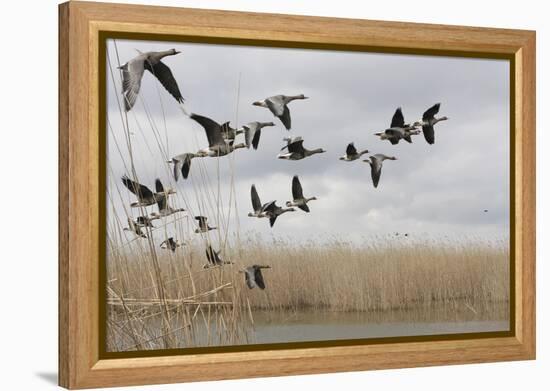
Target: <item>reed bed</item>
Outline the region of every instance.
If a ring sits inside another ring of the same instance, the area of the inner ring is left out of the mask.
[[[400,313],[415,314],[418,321],[443,321],[449,319],[434,319],[433,314],[445,309],[457,314],[454,320],[461,321],[467,311],[469,319],[506,320],[509,314],[504,309],[509,300],[509,254],[504,242],[472,242],[454,243],[446,240],[418,241],[396,244],[392,239],[374,238],[372,244],[359,245],[337,240],[296,244],[284,239],[267,241],[252,237],[240,247],[228,247],[223,256],[235,264],[204,269],[206,258],[201,245],[192,244],[178,249],[176,253],[166,252],[158,256],[163,284],[165,307],[171,318],[171,328],[179,330],[174,324],[186,324],[188,336],[177,333],[178,342],[171,346],[190,346],[239,344],[254,340],[254,313],[283,311],[298,313],[311,311]],[[146,259],[129,252],[124,256],[113,257],[109,265],[110,290],[109,309],[114,321],[139,324],[142,330],[159,328],[163,302],[158,295],[157,280]],[[252,264],[267,264],[272,267],[263,271],[266,290],[248,289],[239,270]],[[125,339],[140,340],[146,337],[132,338]],[[162,346],[158,342],[150,346]]]

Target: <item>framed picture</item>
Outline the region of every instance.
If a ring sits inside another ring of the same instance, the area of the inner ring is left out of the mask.
[[[69,388],[84,388],[529,359],[535,358],[535,32],[527,31],[79,2],[60,4],[60,125],[60,287],[59,385]]]

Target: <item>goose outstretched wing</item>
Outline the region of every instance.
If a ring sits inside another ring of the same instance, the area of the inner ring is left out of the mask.
[[[357,150],[354,145],[354,143],[349,143],[346,149],[346,153],[348,156],[352,156],[357,154]]]
[[[158,61],[156,64],[152,65],[149,61],[145,61],[144,65],[146,69],[152,73],[159,81],[163,86],[178,102],[183,103],[184,99],[180,91],[177,83],[169,67],[161,61]]]
[[[190,117],[197,122],[204,128],[210,147],[217,145],[223,145],[225,141],[224,141],[221,130],[221,126],[216,122],[210,118],[193,113]]]
[[[134,194],[140,199],[145,198],[149,198],[153,197],[153,194],[151,190],[147,187],[141,184],[130,179],[126,176],[123,176],[122,179],[123,184]]]
[[[258,287],[259,288],[263,290],[265,289],[265,285],[262,273],[260,268],[254,268],[254,278],[255,282]]]
[[[395,127],[402,128],[404,127],[404,117],[402,111],[401,107],[397,108],[392,118],[391,124],[390,127],[393,128]]]
[[[295,141],[287,145],[287,148],[290,153],[296,153],[300,154],[304,153],[303,140],[300,139],[300,140]]]
[[[296,174],[293,178],[292,183],[292,191],[293,199],[295,200],[302,199],[303,197],[303,190],[301,184],[297,175]]]
[[[263,209],[262,208],[261,202],[259,196],[255,187],[255,185],[252,185],[251,188],[251,198],[253,209],[255,212],[259,212]]]
[[[141,82],[145,67],[145,57],[141,55],[131,60],[120,68],[122,72],[122,90],[124,101],[124,106],[126,111],[130,111],[136,102],[138,94],[140,90]]]
[[[425,121],[431,119],[433,119],[435,115],[439,112],[440,107],[440,103],[437,103],[435,104],[424,112],[423,115],[422,119]]]

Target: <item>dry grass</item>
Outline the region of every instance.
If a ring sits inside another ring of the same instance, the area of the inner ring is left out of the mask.
[[[335,240],[322,246],[315,243],[293,245],[283,240],[268,242],[252,239],[239,248],[228,249],[224,255],[236,264],[208,269],[202,269],[206,261],[203,248],[193,244],[177,250],[176,254],[166,251],[158,256],[165,304],[159,299],[157,278],[145,253],[140,256],[128,252],[111,257],[109,263],[110,297],[124,298],[125,307],[119,299],[111,300],[110,312],[111,346],[115,351],[131,348],[154,348],[247,343],[253,336],[253,312],[258,311],[329,311],[416,312],[419,321],[433,318],[429,313],[442,308],[471,311],[469,318],[503,320],[502,307],[508,300],[508,250],[503,242],[452,243],[444,241],[413,242],[394,244],[391,240],[378,238],[376,244],[359,246]],[[246,288],[240,268],[254,264],[268,264],[273,268],[264,270],[265,291]],[[170,330],[164,330],[175,338],[162,343],[160,327],[163,310],[168,313]],[[156,337],[155,342],[138,344]],[[125,324],[125,330],[113,325]]]

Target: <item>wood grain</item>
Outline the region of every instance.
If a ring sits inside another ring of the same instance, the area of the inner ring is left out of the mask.
[[[535,356],[535,33],[530,31],[281,15],[77,2],[59,5],[59,306],[59,384],[67,388],[82,388],[316,373],[529,359]],[[508,56],[514,59],[515,140],[515,268],[516,328],[514,337],[447,341],[395,343],[357,346],[189,355],[181,356],[101,360],[99,356],[99,276],[99,157],[106,152],[99,149],[99,112],[98,75],[99,31],[166,34],[172,37],[191,37],[245,40],[250,43],[292,46],[325,45],[341,45],[350,50],[364,50],[436,53],[442,51],[469,56]]]

